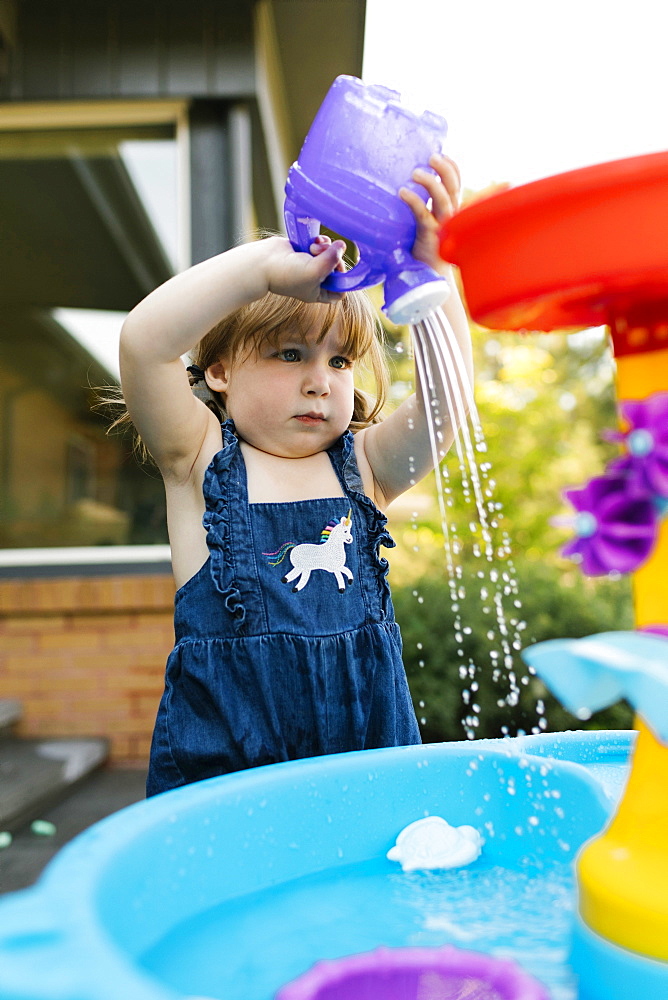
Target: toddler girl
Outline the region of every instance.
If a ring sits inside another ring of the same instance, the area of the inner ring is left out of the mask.
[[[379,423],[387,379],[373,313],[364,293],[333,294],[320,284],[340,264],[344,243],[318,236],[308,254],[294,251],[287,240],[274,237],[240,246],[189,269],[153,292],[128,315],[121,335],[121,379],[129,414],[163,476],[175,581],[175,647],[170,656],[152,744],[147,791],[149,795],[193,781],[262,764],[357,749],[421,742],[401,659],[401,638],[394,618],[380,545],[393,545],[381,510],[433,466],[421,395],[412,396]],[[400,192],[418,220],[414,255],[447,276],[449,270],[437,255],[437,229],[456,207],[460,182],[453,162],[438,155],[430,162],[437,174],[417,170],[413,177],[429,191],[431,208],[407,188]],[[445,310],[469,362],[468,326],[453,283]],[[364,363],[374,371],[379,393],[375,401],[354,386],[355,369]],[[181,356],[188,351],[193,358],[192,381],[207,388],[220,407],[205,405],[191,389]]]

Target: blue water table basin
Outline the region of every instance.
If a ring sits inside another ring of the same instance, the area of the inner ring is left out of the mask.
[[[581,844],[603,828],[623,789],[634,732],[578,732],[359,752],[274,765],[197,783],[131,806],[92,827],[60,852],[36,886],[0,901],[0,1000],[202,1000],[270,1000],[281,986],[304,973],[317,960],[388,947],[453,945],[513,960],[546,985],[553,1000],[571,1000],[577,993],[569,958],[570,936],[575,906],[573,860]],[[479,858],[464,869],[406,872],[385,856],[403,827],[423,817],[438,815],[454,826],[476,827],[485,842]]]

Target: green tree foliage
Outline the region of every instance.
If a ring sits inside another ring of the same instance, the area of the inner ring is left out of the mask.
[[[451,592],[443,575],[432,573],[423,579],[393,590],[393,599],[404,642],[404,661],[424,741],[462,740],[468,733],[477,737],[497,737],[517,733],[589,728],[630,728],[633,714],[625,702],[595,715],[586,722],[568,714],[547,691],[539,679],[529,673],[518,651],[512,650],[512,667],[498,670],[499,678],[494,680],[495,665],[499,663],[499,628],[494,615],[485,612],[477,587],[468,584],[457,613],[452,610]],[[504,600],[507,618],[517,617],[523,648],[537,641],[564,637],[577,638],[598,632],[633,627],[627,581],[604,581],[595,583],[575,574],[565,584],[550,565],[524,562],[517,573],[517,596],[522,608],[514,608],[515,596]],[[508,703],[508,672],[514,672],[519,704]],[[462,574],[464,580],[475,580],[476,565]]]
[[[613,364],[606,334],[600,330],[579,334],[488,335],[476,330],[476,396],[495,485],[496,500],[501,503],[508,533],[525,558],[561,564],[558,553],[567,535],[550,524],[553,517],[570,509],[561,498],[563,489],[579,485],[602,472],[614,449],[600,439],[602,429],[616,426],[613,386]]]

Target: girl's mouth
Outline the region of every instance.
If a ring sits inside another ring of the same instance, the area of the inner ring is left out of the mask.
[[[309,425],[315,425],[325,421],[325,417],[321,414],[313,412],[298,415],[294,418],[303,423]]]

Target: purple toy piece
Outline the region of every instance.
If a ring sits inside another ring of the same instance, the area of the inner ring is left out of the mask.
[[[575,527],[577,538],[564,547],[563,555],[580,560],[584,574],[595,576],[613,572],[626,573],[634,571],[647,559],[656,541],[658,518],[656,506],[646,494],[637,495],[629,491],[625,474],[598,476],[581,488],[565,491],[564,495],[576,509]]]
[[[647,632],[663,636],[668,638],[668,625],[656,624],[644,626],[639,631]]]
[[[496,959],[481,953],[446,946],[441,948],[379,948],[375,951],[317,963],[311,970],[278,991],[275,1000],[433,1000],[521,1000],[550,1000],[546,988],[512,961]]]
[[[366,86],[356,77],[341,75],[332,84],[314,120],[296,162],[290,168],[286,184],[285,221],[289,239],[295,249],[306,252],[323,225],[358,244],[360,259],[350,271],[332,273],[323,283],[323,287],[340,293],[385,282],[385,313],[396,323],[415,322],[438,306],[448,294],[447,282],[432,269],[410,255],[417,231],[413,211],[398,197],[398,189],[405,185],[427,200],[427,190],[410,179],[416,166],[431,170],[427,163],[432,154],[440,151],[448,128],[444,118],[427,111],[419,117],[400,104],[400,94],[382,86]]]
[[[612,472],[623,473],[627,478],[629,491],[635,490],[664,499],[668,498],[668,392],[659,392],[643,400],[625,401],[620,404],[620,412],[629,426],[628,431],[610,436],[625,443],[628,454],[610,464],[608,468]]]

